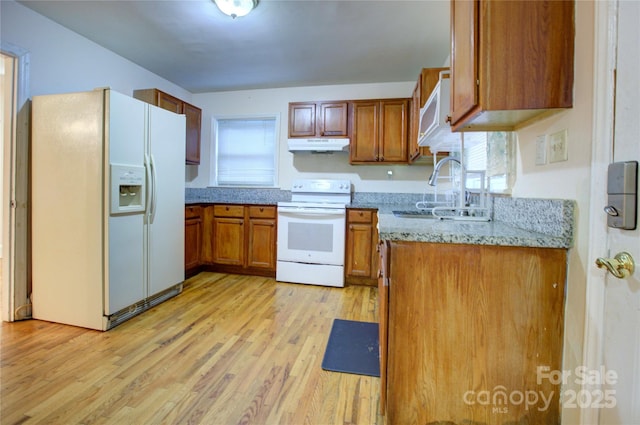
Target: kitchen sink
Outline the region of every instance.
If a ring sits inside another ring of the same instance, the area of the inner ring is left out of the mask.
[[[434,217],[431,209],[425,210],[420,210],[416,209],[414,210],[396,210],[392,211],[393,215],[397,217],[406,218],[410,218],[435,219],[438,217]]]

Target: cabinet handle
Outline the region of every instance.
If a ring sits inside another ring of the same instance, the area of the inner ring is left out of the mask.
[[[264,212],[264,208],[260,207],[262,208],[259,208],[259,210],[260,212]]]

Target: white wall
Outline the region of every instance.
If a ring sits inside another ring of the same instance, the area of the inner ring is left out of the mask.
[[[279,151],[279,186],[284,189],[290,189],[292,180],[296,178],[344,178],[352,181],[357,192],[414,192],[421,193],[427,189],[426,181],[432,168],[424,165],[350,165],[348,153],[322,154],[291,154],[287,149],[288,125],[288,103],[298,101],[335,100],[350,100],[372,98],[381,98],[410,97],[416,82],[408,82],[285,88],[198,94],[193,95],[193,102],[203,109],[203,127],[200,166],[188,166],[187,187],[205,187],[209,185],[212,166],[211,161],[211,148],[213,144],[212,125],[212,116],[226,116],[258,114],[277,114],[280,118]],[[394,174],[390,180],[387,173],[390,169]]]
[[[155,87],[188,101],[191,101],[191,93],[127,60],[54,22],[11,0],[1,0],[0,5],[0,41],[28,50],[30,57],[30,75],[29,88],[30,96],[48,94],[92,90],[98,87],[108,87],[125,94],[131,95],[134,89]]]
[[[577,202],[575,243],[569,254],[569,270],[565,320],[565,338],[564,369],[574,371],[576,366],[582,365],[585,304],[586,290],[586,273],[592,262],[588,257],[591,160],[593,109],[594,61],[594,1],[576,1],[575,5],[576,9],[575,63],[574,104],[573,108],[540,122],[525,128],[518,132],[518,159],[516,183],[513,192],[513,197],[552,198],[572,199]],[[535,165],[536,137],[544,134],[548,135],[567,128],[568,136],[568,161],[538,166]],[[578,409],[566,409],[563,413],[563,423],[578,423]]]

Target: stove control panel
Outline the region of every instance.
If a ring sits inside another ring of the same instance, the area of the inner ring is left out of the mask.
[[[298,179],[293,181],[292,188],[292,192],[313,193],[326,193],[347,194],[351,192],[351,184],[349,180],[319,179]]]

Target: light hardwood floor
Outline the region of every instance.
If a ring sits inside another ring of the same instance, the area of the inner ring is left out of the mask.
[[[330,372],[321,369],[322,357],[334,318],[376,322],[376,289],[367,287],[332,288],[281,283],[269,278],[208,273],[201,273],[187,281],[182,294],[104,333],[75,327],[34,320],[3,324],[0,328],[1,387],[0,400],[0,424],[318,424],[380,424],[384,421],[378,414],[379,378]]]

